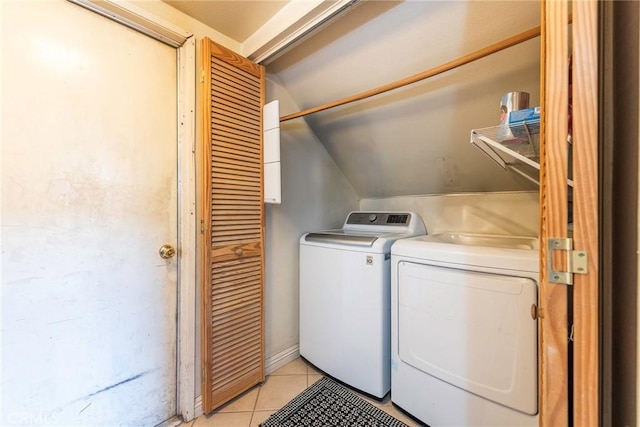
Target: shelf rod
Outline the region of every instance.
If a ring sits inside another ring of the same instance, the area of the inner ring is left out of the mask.
[[[364,92],[311,108],[295,113],[280,117],[280,122],[283,122],[350,103],[378,95],[428,78],[448,71],[503,50],[539,36],[541,31],[540,27],[536,27],[466,55],[441,65],[411,76]]]

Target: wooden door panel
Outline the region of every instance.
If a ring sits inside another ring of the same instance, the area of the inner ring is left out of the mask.
[[[262,107],[264,103],[264,69],[205,38],[202,43],[203,83],[203,124],[204,146],[203,224],[206,229],[203,240],[202,322],[203,410],[208,413],[264,379],[264,315],[263,311],[264,251],[264,228],[262,142]]]
[[[568,212],[567,208],[568,106],[568,1],[542,1],[541,62],[541,103],[540,148],[541,155],[540,188],[541,231],[540,236],[540,299],[541,315],[539,333],[540,357],[540,426],[566,426],[569,421],[569,382],[567,292],[567,285],[550,282],[547,272],[548,238],[567,238]]]
[[[569,2],[564,0],[542,2],[541,143],[540,195],[541,223],[540,313],[540,426],[597,426],[600,420],[599,381],[599,347],[598,240],[599,236],[598,215],[598,1],[588,0],[572,3],[572,98],[573,212],[573,250],[586,251],[588,259],[588,274],[575,274],[573,286],[551,282],[548,274],[549,258],[555,270],[567,271],[567,265],[560,261],[565,255],[560,250],[550,259],[547,244],[550,238],[570,238],[568,231],[568,189],[566,183],[568,172],[568,153],[569,69],[568,64],[569,52]]]
[[[598,62],[598,2],[594,0],[586,0],[573,3],[573,75],[572,79],[573,93],[573,170],[575,187],[574,192],[574,248],[587,252],[589,273],[585,275],[576,275],[574,281],[573,313],[574,325],[573,341],[574,345],[573,383],[574,397],[573,414],[574,426],[599,426],[600,416],[599,387],[600,342],[599,335],[600,309],[599,280],[599,265],[598,160],[598,87],[599,83]]]

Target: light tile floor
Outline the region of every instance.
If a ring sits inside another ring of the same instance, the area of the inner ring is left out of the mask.
[[[208,415],[203,415],[187,423],[183,423],[180,427],[256,427],[283,406],[309,386],[322,378],[323,374],[317,370],[303,359],[299,358],[270,374],[262,385],[254,387],[226,405]],[[377,400],[356,392],[360,397],[412,427],[421,427],[420,423],[403,413],[392,404],[388,394],[383,400]]]

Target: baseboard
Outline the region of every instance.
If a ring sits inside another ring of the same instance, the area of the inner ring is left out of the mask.
[[[273,372],[299,357],[299,345],[297,344],[290,347],[281,352],[269,357],[265,361],[265,368],[266,376]],[[196,418],[203,414],[202,401],[202,395],[198,395],[195,399],[194,418]]]
[[[195,418],[199,417],[199,416],[203,415],[202,400],[202,395],[200,395],[195,398],[194,417]]]
[[[267,358],[265,362],[265,370],[267,375],[284,366],[299,357],[299,344],[290,347],[279,353]]]
[[[182,417],[178,416],[174,416],[174,417],[159,424],[155,427],[175,427],[179,426],[184,423],[183,422]]]

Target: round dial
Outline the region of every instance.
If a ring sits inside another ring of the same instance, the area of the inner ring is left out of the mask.
[[[375,222],[377,218],[377,215],[375,214],[370,214],[368,217],[369,221],[371,222]]]

